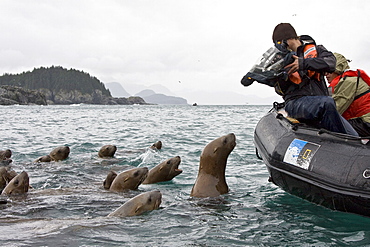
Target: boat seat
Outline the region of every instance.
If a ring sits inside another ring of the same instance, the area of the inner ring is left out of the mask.
[[[286,119],[292,123],[300,123],[299,120],[296,119],[292,117],[288,116],[288,114],[284,109],[280,109],[278,112],[278,113],[283,115]]]

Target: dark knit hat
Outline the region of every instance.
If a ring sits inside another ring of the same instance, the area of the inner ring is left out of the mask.
[[[279,23],[275,28],[273,32],[272,38],[274,43],[277,41],[281,40],[285,40],[298,37],[295,30],[291,24],[287,23]]]

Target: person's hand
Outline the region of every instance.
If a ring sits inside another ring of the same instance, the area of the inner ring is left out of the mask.
[[[293,62],[290,64],[284,67],[285,69],[289,69],[288,74],[289,75],[297,71],[298,71],[299,67],[298,58],[299,57],[295,55],[291,56],[294,58],[294,62]]]

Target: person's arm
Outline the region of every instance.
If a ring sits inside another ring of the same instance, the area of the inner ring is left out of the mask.
[[[337,107],[338,113],[343,114],[354,100],[356,90],[357,78],[355,77],[348,77],[344,79],[342,78],[335,87],[333,96],[332,96],[335,101]]]
[[[321,45],[317,45],[316,47],[318,56],[314,58],[304,58],[306,59],[299,57],[298,60],[299,66],[299,70],[308,70],[320,72],[320,73],[327,72],[331,73],[335,71],[336,61],[336,59],[333,53],[327,50],[326,49],[325,47]]]

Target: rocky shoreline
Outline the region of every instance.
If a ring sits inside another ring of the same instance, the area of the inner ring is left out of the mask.
[[[60,91],[55,95],[51,90],[47,89],[34,90],[30,90],[19,87],[13,86],[5,85],[0,87],[0,105],[12,105],[16,104],[23,105],[42,105],[65,104],[78,104],[82,103],[89,104],[116,105],[130,105],[137,104],[146,105],[147,103],[140,97],[134,96],[126,98],[118,98],[110,97],[103,95],[101,91],[97,89],[91,94],[83,94],[79,91],[76,90],[72,91]]]

